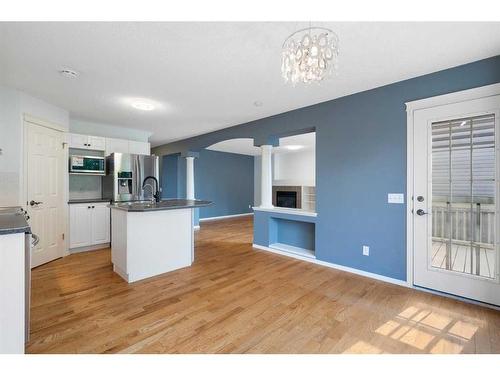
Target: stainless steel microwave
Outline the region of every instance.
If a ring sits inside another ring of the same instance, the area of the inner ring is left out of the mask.
[[[69,173],[74,174],[100,175],[106,175],[106,166],[104,157],[95,156],[91,156],[71,155],[69,162]]]

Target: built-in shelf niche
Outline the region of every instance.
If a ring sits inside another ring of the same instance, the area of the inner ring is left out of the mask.
[[[302,186],[302,208],[303,210],[315,212],[316,210],[316,187],[314,186]]]
[[[287,219],[274,217],[269,220],[269,231],[270,235],[269,240],[269,247],[274,249],[308,257],[315,258],[315,223],[312,222],[302,221],[303,218],[295,217]]]

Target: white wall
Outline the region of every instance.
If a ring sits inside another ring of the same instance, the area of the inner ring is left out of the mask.
[[[147,142],[152,133],[150,132],[107,124],[75,119],[71,118],[69,124],[70,132],[82,134],[113,138],[119,138],[136,141]]]
[[[52,105],[41,100],[21,92],[4,86],[0,86],[0,149],[2,149],[0,156],[0,206],[4,206],[21,205],[21,190],[22,169],[23,157],[23,115],[28,114],[34,117],[57,124],[64,128],[68,129],[69,125],[69,113],[63,109]]]
[[[274,161],[273,185],[312,186],[315,186],[315,150],[307,150],[305,151],[300,151],[274,154]]]
[[[272,159],[273,175],[273,185],[290,186],[315,186],[315,149],[311,149],[304,151],[300,151],[278,154],[274,154]],[[254,156],[254,206],[259,206],[261,199],[260,195],[261,183],[261,156]]]
[[[20,110],[19,96],[17,91],[0,86],[0,188],[0,206],[17,205],[19,198],[20,182],[21,154],[21,144],[22,134]]]

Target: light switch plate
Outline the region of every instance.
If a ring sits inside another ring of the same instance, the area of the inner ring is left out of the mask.
[[[369,246],[363,245],[363,255],[365,256],[369,256]]]
[[[388,203],[395,204],[404,204],[404,194],[396,193],[389,193],[388,196]]]

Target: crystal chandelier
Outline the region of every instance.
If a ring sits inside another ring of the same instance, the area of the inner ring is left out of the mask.
[[[309,27],[295,32],[288,37],[283,44],[282,49],[282,63],[281,65],[282,75],[286,83],[291,83],[294,85],[299,82],[307,83],[314,82],[320,82],[336,70],[339,51],[339,41],[337,35],[330,29],[319,27]]]

